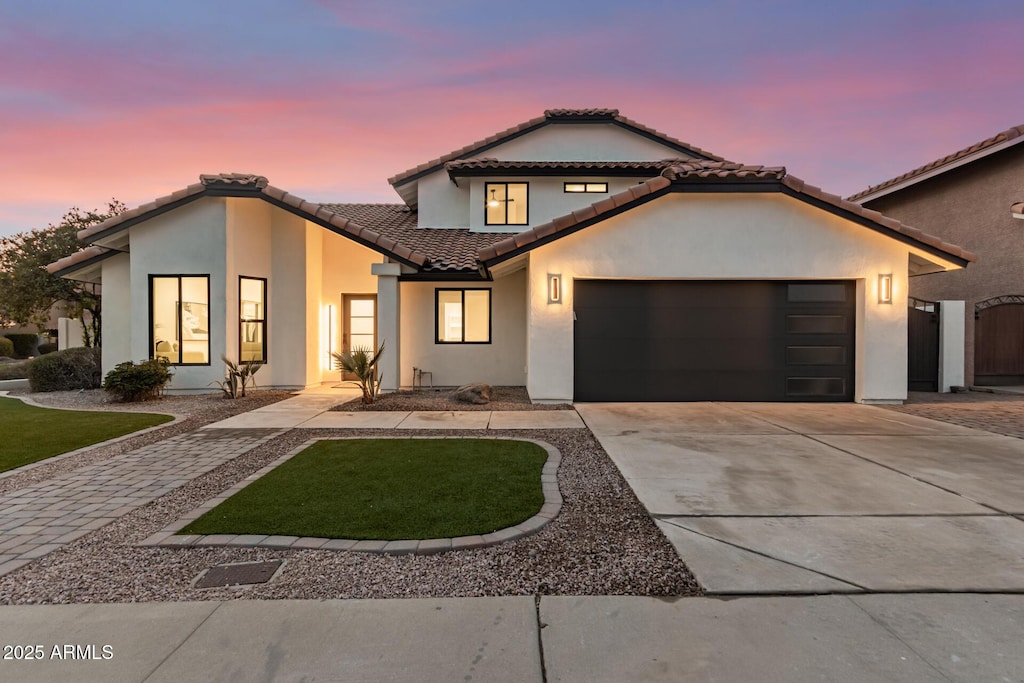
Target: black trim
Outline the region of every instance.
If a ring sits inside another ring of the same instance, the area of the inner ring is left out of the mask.
[[[161,206],[122,222],[107,229],[87,237],[85,241],[90,244],[123,231],[143,222],[205,197],[257,198],[320,226],[394,260],[414,268],[421,268],[419,264],[397,255],[374,243],[360,237],[339,229],[314,214],[302,211],[292,206],[265,194],[262,189],[244,189],[212,188],[201,191]]]
[[[740,182],[709,179],[689,179],[683,184],[673,183],[667,187],[626,203],[589,219],[483,262],[484,267],[493,266],[585,228],[627,211],[670,192],[677,193],[755,193],[778,192],[843,218],[903,243],[914,247],[962,267],[968,266],[970,261],[886,227],[858,214],[825,201],[795,190],[776,179],[750,180]]]
[[[660,173],[666,167],[662,165],[653,165],[649,168],[620,168],[616,169],[563,167],[545,168],[487,168],[455,169],[449,170],[448,174],[452,179],[466,177],[503,177],[510,176],[514,177],[525,176],[550,177],[554,176],[607,177],[633,177],[646,180]]]
[[[779,189],[782,193],[816,207],[825,210],[901,242],[915,247],[930,254],[951,262],[962,267],[967,267],[970,261],[962,257],[954,255],[915,239],[909,236],[886,227],[855,213],[814,197],[796,191],[780,182]]]
[[[471,281],[475,282],[486,281],[493,281],[493,277],[486,275],[482,275],[480,270],[469,271],[454,271],[424,272],[405,274],[398,277],[399,282],[408,282],[427,281],[431,282],[444,281]]]
[[[435,313],[434,320],[435,344],[447,345],[452,344],[462,345],[469,344],[491,344],[493,337],[493,288],[482,287],[452,288],[436,287],[435,292]],[[466,325],[466,314],[465,295],[466,291],[488,291],[488,341],[464,341]],[[461,292],[462,327],[463,341],[447,341],[440,339],[439,330],[439,294],[444,291]]]
[[[100,247],[107,250],[102,254],[92,257],[80,263],[69,266],[53,273],[53,276],[77,281],[88,282],[84,280],[77,280],[73,278],[67,278],[65,274],[72,273],[96,264],[113,256],[122,253],[129,253],[125,251],[113,249],[106,247]]]
[[[578,223],[570,227],[551,234],[493,258],[483,262],[484,267],[491,267],[549,243],[607,219],[625,212],[668,193],[672,187],[670,186],[646,195],[627,203],[609,210],[592,218]]]
[[[563,193],[574,194],[608,194],[609,191],[607,182],[593,182],[565,181],[563,184]],[[583,185],[584,189],[579,192],[567,190],[569,185]],[[586,187],[590,185],[604,185],[604,190],[591,190]]]
[[[484,183],[484,226],[529,226],[529,219],[530,191],[529,182],[519,182],[495,181]],[[525,221],[521,223],[508,223],[508,203],[516,200],[509,198],[509,185],[522,185],[526,187],[526,214]],[[501,186],[502,184],[505,188],[504,195],[506,199],[498,200],[504,204],[504,209],[505,221],[492,223],[488,221],[488,214],[489,202],[488,195],[491,186]]]
[[[149,281],[149,358],[156,358],[153,322],[153,281],[157,278],[169,279],[176,278],[178,282],[177,319],[178,329],[176,330],[177,340],[181,345],[178,351],[180,360],[184,358],[183,336],[181,327],[183,318],[181,314],[182,298],[182,278],[206,278],[207,292],[207,363],[170,363],[174,367],[185,366],[210,366],[212,362],[212,339],[210,283],[211,274],[155,274],[151,273],[148,275]]]
[[[239,308],[238,312],[239,324],[238,331],[239,363],[243,362],[242,353],[243,334],[242,334],[244,323],[259,323],[261,327],[262,353],[262,358],[255,361],[260,364],[268,363],[268,340],[267,336],[268,326],[268,279],[263,277],[239,275],[239,290],[238,300]],[[262,281],[263,313],[262,318],[247,320],[242,317],[242,298],[241,294],[242,280]]]

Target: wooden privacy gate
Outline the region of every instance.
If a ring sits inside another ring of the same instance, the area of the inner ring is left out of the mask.
[[[940,303],[928,301],[908,297],[908,389],[912,391],[938,391],[939,329]]]
[[[981,385],[1011,385],[1024,383],[1024,295],[1006,295],[979,302],[975,305],[975,383]]]

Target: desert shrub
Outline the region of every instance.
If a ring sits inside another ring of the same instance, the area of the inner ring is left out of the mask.
[[[37,392],[99,388],[101,376],[101,349],[81,347],[57,351],[35,359],[29,365],[28,377],[31,390]]]
[[[38,335],[34,334],[11,333],[6,335],[6,338],[12,342],[14,347],[14,357],[21,358],[26,358],[34,354],[38,339]]]
[[[39,344],[38,349],[39,355],[45,355],[54,352],[58,350],[58,344],[48,342]]]
[[[14,346],[13,342],[5,337],[0,337],[0,357],[14,357]]]
[[[28,379],[28,367],[34,361],[30,360],[17,361],[19,362],[4,363],[0,364],[0,380],[24,379]]]
[[[213,381],[222,391],[226,398],[235,399],[245,396],[247,385],[256,386],[254,376],[262,366],[260,362],[253,360],[240,362],[236,364],[225,356],[221,356],[226,368],[226,375],[224,381]]]
[[[335,369],[356,375],[357,380],[348,382],[359,387],[362,393],[362,404],[372,404],[378,396],[383,373],[377,373],[377,366],[384,350],[384,342],[375,352],[369,347],[358,347],[350,351],[340,352],[332,352]]]
[[[116,365],[114,369],[108,372],[103,382],[103,388],[125,402],[132,402],[146,400],[160,396],[166,384],[171,381],[172,377],[169,361],[165,358],[153,358],[136,363],[129,361]]]

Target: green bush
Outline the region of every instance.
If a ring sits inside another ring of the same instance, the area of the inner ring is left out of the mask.
[[[34,361],[30,360],[25,360],[16,362],[0,364],[0,380],[23,379],[28,379],[28,367]]]
[[[45,355],[54,352],[58,350],[58,344],[48,342],[39,344],[38,349],[39,355]]]
[[[13,343],[14,349],[14,357],[21,358],[26,358],[34,354],[38,340],[38,335],[34,334],[11,333],[4,336]]]
[[[117,396],[121,401],[130,402],[146,400],[160,396],[164,387],[173,378],[167,358],[153,358],[136,363],[129,361],[116,365],[114,369],[107,373],[103,383],[103,389]]]
[[[31,390],[35,392],[99,388],[101,376],[101,354],[99,348],[73,348],[48,354],[35,359],[29,366],[28,377]]]
[[[0,337],[0,357],[14,357],[14,346],[13,342],[5,337]]]

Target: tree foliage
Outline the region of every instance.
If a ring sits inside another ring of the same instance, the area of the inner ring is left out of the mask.
[[[70,308],[68,315],[83,320],[86,346],[98,346],[100,342],[100,299],[98,286],[56,277],[46,272],[45,265],[71,255],[83,247],[76,239],[77,232],[126,210],[126,206],[115,199],[109,202],[104,211],[82,211],[76,207],[69,210],[57,225],[0,238],[0,323],[8,324],[45,326],[51,306],[60,301],[66,301]]]

